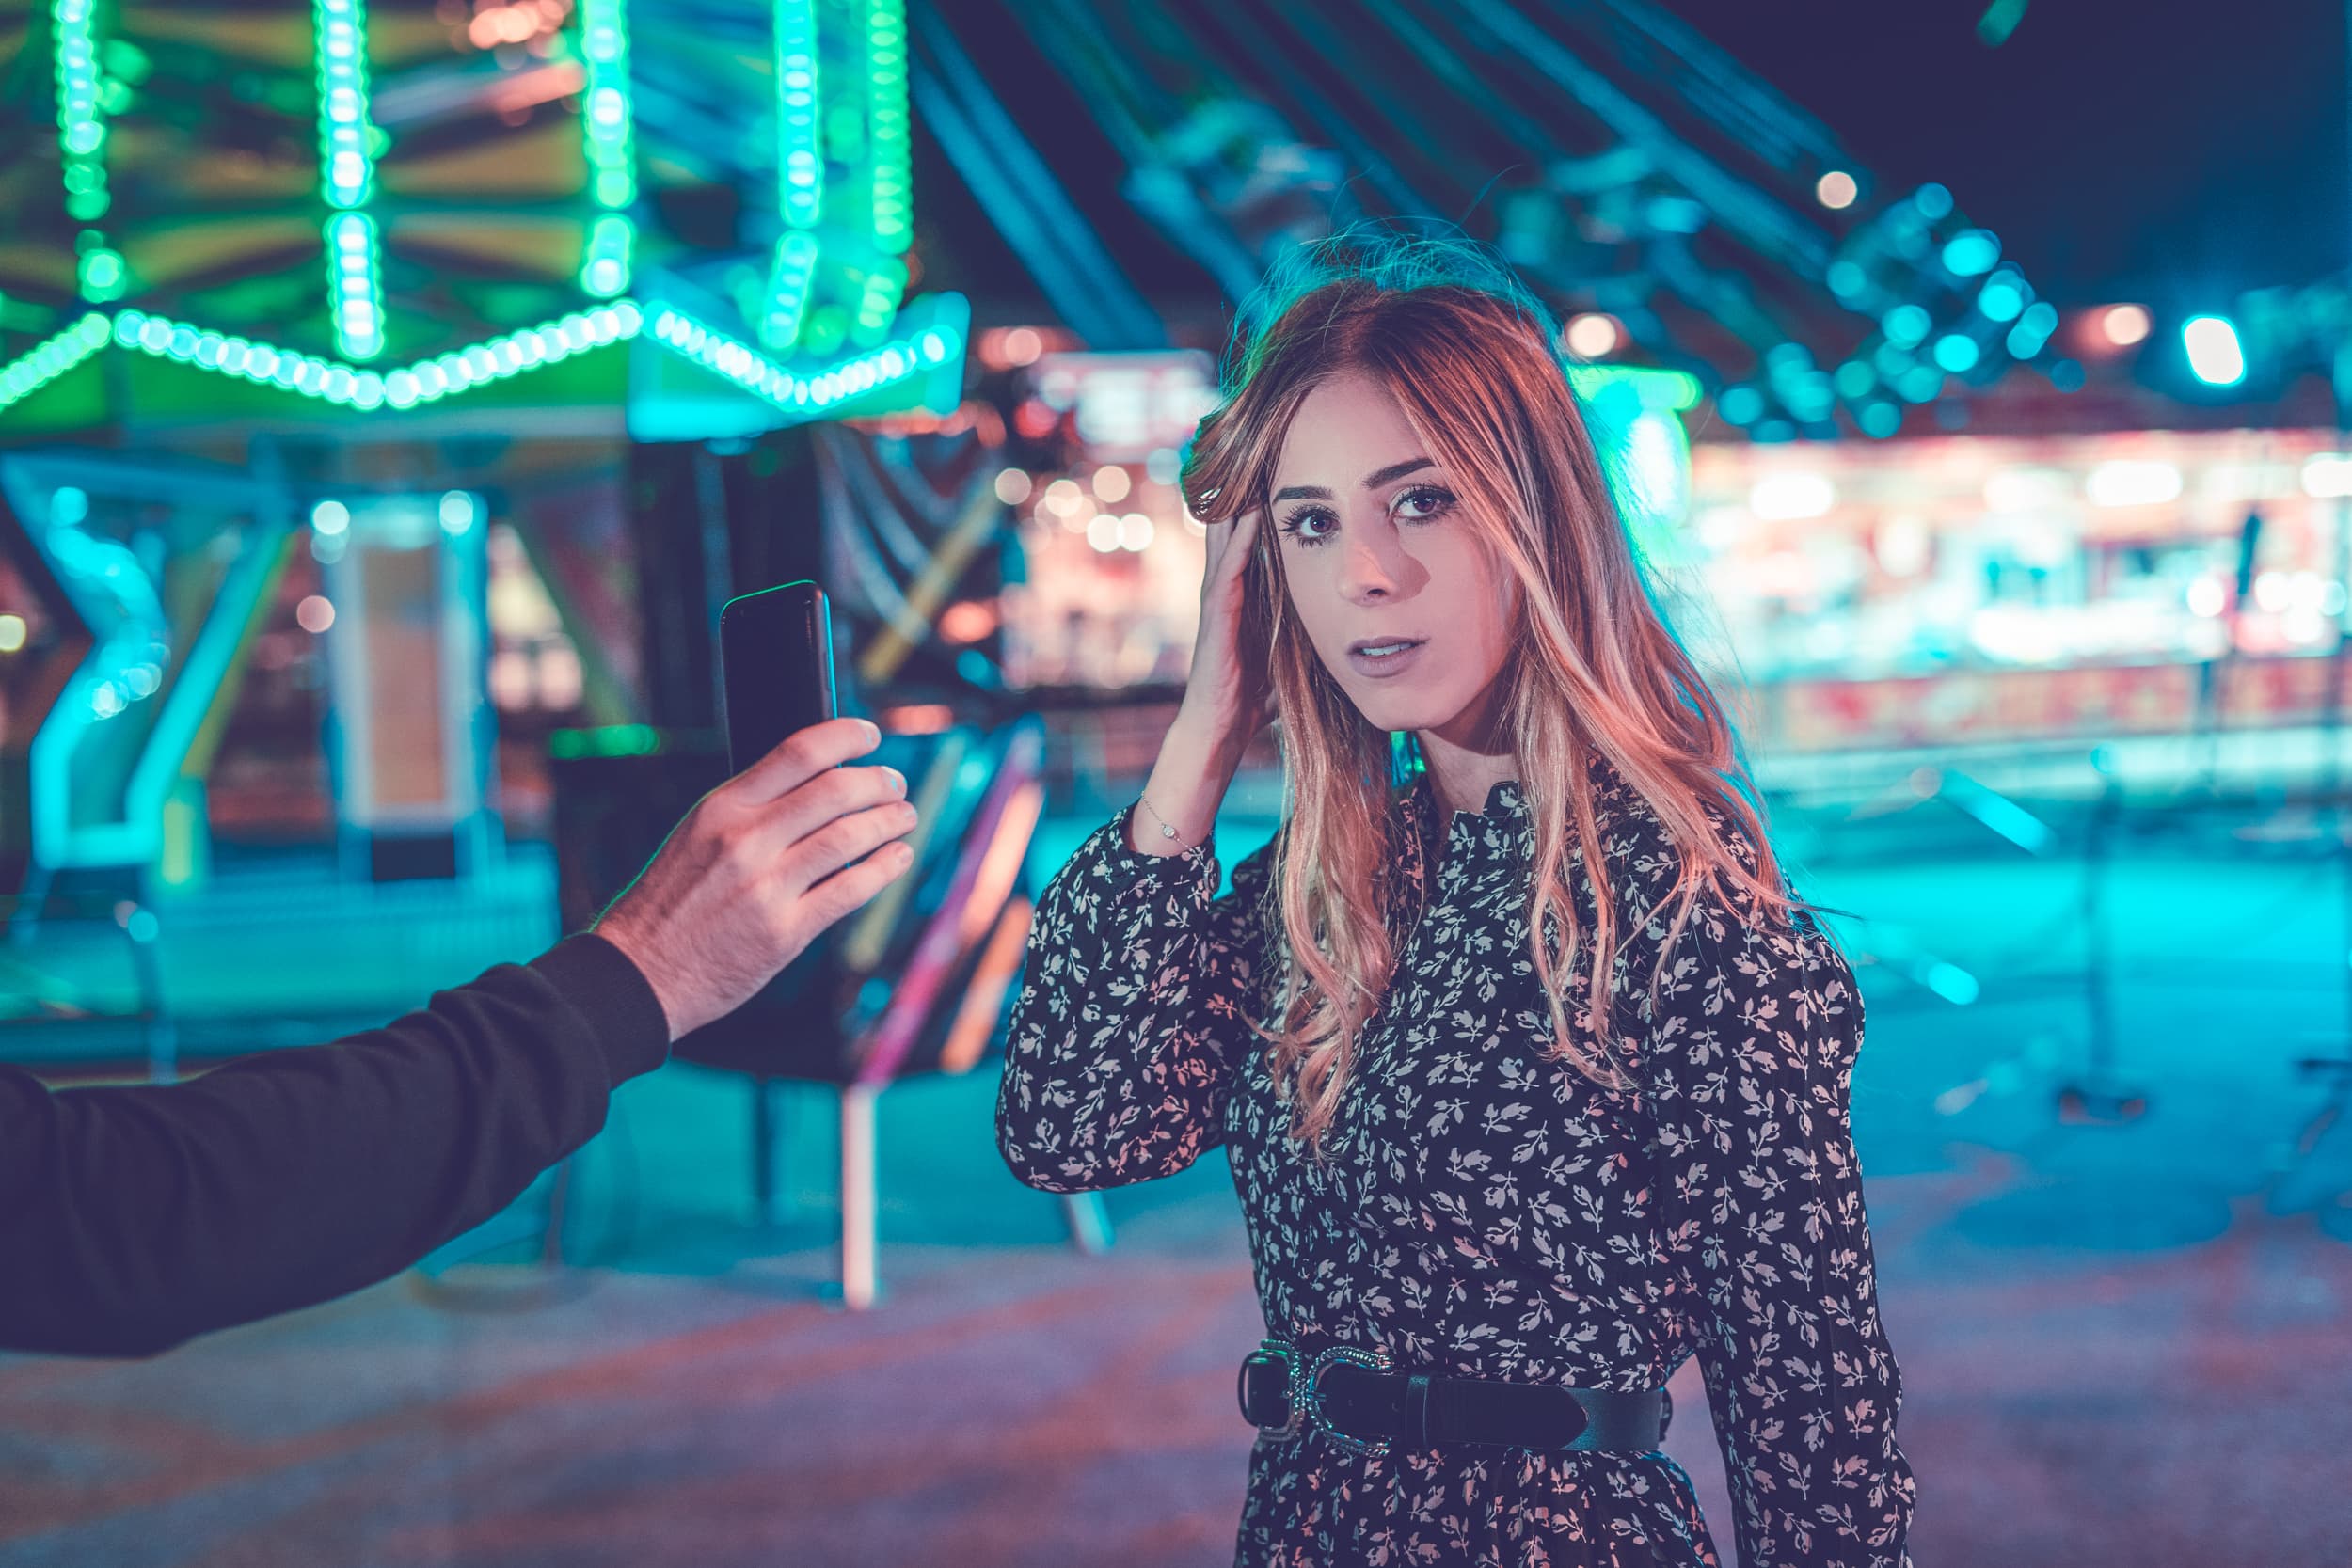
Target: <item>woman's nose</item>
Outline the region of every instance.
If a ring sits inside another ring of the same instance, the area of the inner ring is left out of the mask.
[[[1367,545],[1356,544],[1348,546],[1343,562],[1340,586],[1343,594],[1352,601],[1359,602],[1383,597],[1394,592],[1394,579],[1375,551]]]

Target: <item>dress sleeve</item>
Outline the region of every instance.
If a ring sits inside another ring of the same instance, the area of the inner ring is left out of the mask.
[[[1220,868],[1209,844],[1167,858],[1139,854],[1127,841],[1132,806],[1090,836],[1044,890],[1033,921],[1022,987],[1012,1012],[997,1115],[999,1150],[1018,1180],[1040,1190],[1069,1193],[1102,1189],[1175,1174],[1223,1141],[1223,1114],[1234,1066],[1256,1042],[1248,1024],[1264,927],[1260,924],[1274,847],[1270,844],[1236,867],[1233,892],[1217,899]]]
[[[1656,1121],[1661,1229],[1685,1328],[1700,1360],[1735,1508],[1740,1560],[1744,1567],[1905,1568],[1915,1482],[1895,1437],[1901,1380],[1877,1312],[1874,1261],[1850,1122],[1850,1075],[1863,1035],[1864,1010],[1850,967],[1824,932],[1802,914],[1791,930],[1741,919],[1713,896],[1700,895],[1666,959],[1656,1007],[1646,1002],[1649,969],[1671,911],[1652,905],[1651,942],[1627,981],[1642,1017],[1640,1078]]]

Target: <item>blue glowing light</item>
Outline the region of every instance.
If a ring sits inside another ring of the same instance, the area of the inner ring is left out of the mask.
[[[1882,320],[1882,329],[1889,341],[1903,347],[1913,347],[1925,340],[1932,325],[1929,312],[1921,305],[1906,304],[1896,307],[1885,313]]]
[[[1945,267],[1956,276],[1967,277],[1989,272],[2000,258],[1998,239],[1988,230],[1975,229],[1963,231],[1945,244],[1942,255]]]
[[[1979,349],[1974,340],[1963,334],[1954,333],[1946,335],[1937,341],[1933,353],[1934,360],[1943,370],[1956,374],[1963,373],[1976,367],[1979,357]]]
[[[1938,367],[1931,365],[1918,365],[1905,372],[1896,382],[1896,389],[1904,400],[1920,404],[1933,401],[1942,391],[1944,373]]]
[[[1736,425],[1745,425],[1759,418],[1765,410],[1765,398],[1756,388],[1745,386],[1735,386],[1725,389],[1718,398],[1718,410],[1726,421]]]
[[[2246,361],[2235,325],[2225,317],[2203,315],[2190,318],[2182,327],[2183,340],[2193,373],[2204,384],[2217,387],[2233,387],[2245,380]]]
[[[1996,322],[2015,321],[2025,309],[2026,301],[2021,279],[2013,273],[2001,273],[1986,281],[1978,297],[1978,309],[1990,320]]]
[[[1864,406],[1858,416],[1858,421],[1865,434],[1876,439],[1889,438],[1899,430],[1903,413],[1899,404],[1876,399]]]

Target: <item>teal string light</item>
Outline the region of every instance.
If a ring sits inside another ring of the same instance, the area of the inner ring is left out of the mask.
[[[369,410],[383,406],[405,409],[637,335],[644,316],[636,304],[625,300],[578,312],[381,373],[274,345],[214,332],[135,309],[122,311],[113,322],[113,339],[121,347],[287,390],[332,404]]]
[[[908,92],[908,55],[904,0],[866,0],[866,12],[867,75],[867,176],[872,239],[876,249],[895,257],[912,244],[911,127]]]
[[[128,270],[121,254],[103,245],[97,230],[84,230],[81,238],[87,243],[77,261],[77,279],[79,290],[84,298],[93,303],[107,303],[121,297],[128,288]]]
[[[103,312],[92,312],[36,346],[0,371],[0,410],[8,407],[86,360],[105,345],[113,326],[109,317]]]
[[[580,284],[586,293],[608,299],[624,292],[629,287],[636,229],[632,218],[622,213],[605,213],[593,219],[580,273]]]
[[[385,348],[384,317],[375,224],[366,214],[345,212],[329,216],[325,227],[330,309],[338,348],[347,357],[363,361],[376,357]]]
[[[633,95],[628,69],[628,29],[625,0],[583,0],[580,9],[581,49],[584,70],[582,119],[585,153],[591,175],[591,198],[607,210],[631,206],[636,197],[633,136]],[[590,291],[609,295],[628,286],[625,278],[613,288]]]
[[[107,130],[100,99],[100,74],[97,45],[97,0],[56,0],[53,11],[58,133],[67,211],[77,222],[91,223],[103,216],[110,206],[104,162]]]
[[[891,386],[946,361],[960,346],[957,333],[939,325],[891,341],[811,375],[796,374],[752,347],[712,328],[670,306],[657,307],[651,323],[655,338],[679,354],[787,411],[806,414]]]
[[[902,299],[908,277],[906,266],[895,257],[884,257],[867,269],[860,293],[851,337],[861,346],[868,346],[885,336]]]
[[[370,135],[365,0],[313,0],[320,118],[322,193],[329,205],[342,210],[362,206],[373,193],[373,161]]]
[[[787,228],[815,229],[821,219],[824,185],[818,113],[819,90],[818,29],[815,0],[775,0],[774,42],[778,102],[778,141],[781,209]]]
[[[799,338],[812,289],[821,245],[817,235],[807,230],[788,230],[778,239],[767,294],[768,308],[759,327],[763,343],[777,353],[788,353]]]
[[[96,310],[0,370],[0,409],[22,399],[108,345],[363,411],[411,408],[640,335],[649,323],[645,308],[623,298],[382,372],[134,309],[110,315]],[[789,412],[809,417],[947,365],[963,347],[961,326],[943,324],[921,327],[817,371],[799,372],[669,306],[651,307],[653,333],[667,348]],[[1659,386],[1640,385],[1644,406],[1687,407],[1677,388],[1690,378],[1677,372],[1643,372],[1659,377]]]

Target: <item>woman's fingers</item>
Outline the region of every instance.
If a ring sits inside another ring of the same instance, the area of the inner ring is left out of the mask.
[[[1215,547],[1204,566],[1203,600],[1206,607],[1238,606],[1238,597],[1259,524],[1259,513],[1245,513],[1213,537]]]

